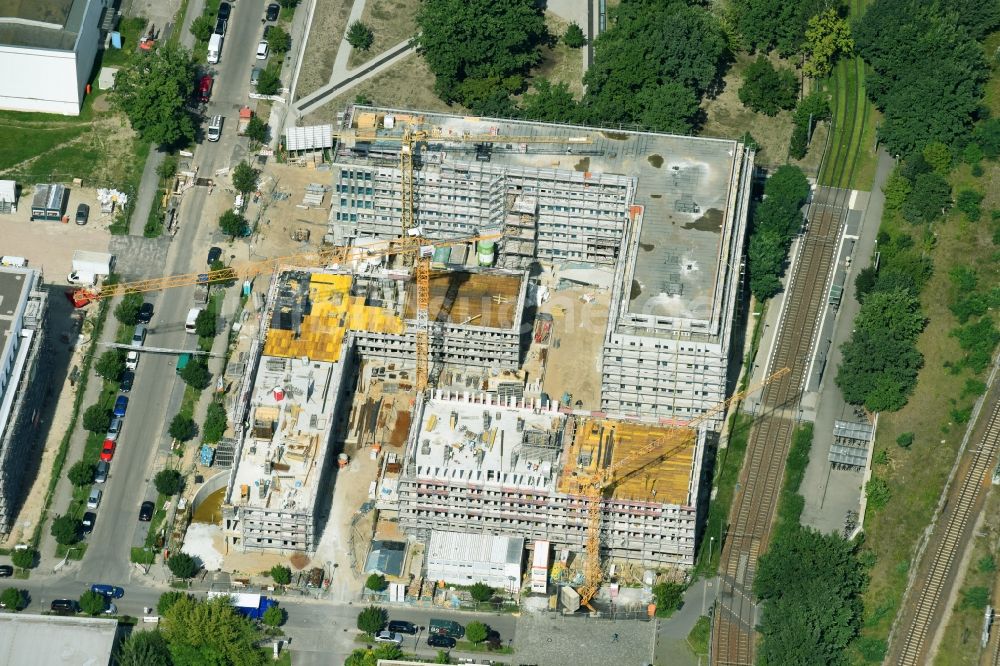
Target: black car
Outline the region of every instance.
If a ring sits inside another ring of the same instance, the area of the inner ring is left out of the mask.
[[[226,2],[221,2],[218,10],[217,17],[221,19],[226,19],[227,21],[230,16],[232,7],[230,3]]]
[[[125,371],[122,375],[120,382],[120,391],[126,393],[130,391],[133,385],[135,374],[131,371]]]
[[[152,304],[148,302],[144,302],[140,308],[137,319],[138,323],[146,324],[150,323],[154,312],[154,308]]]
[[[266,9],[266,15],[265,17],[267,21],[277,21],[279,15],[280,9],[280,5],[276,3],[270,3]]]
[[[266,25],[263,30],[262,39],[266,41],[267,39],[268,41],[269,34],[274,26],[270,25]]]
[[[214,34],[224,36],[226,32],[227,24],[227,20],[220,17],[217,21],[214,31]]]
[[[207,263],[210,265],[217,261],[221,260],[222,253],[222,249],[218,247],[214,246],[210,248],[207,257]]]
[[[410,622],[395,620],[389,622],[387,628],[388,632],[393,632],[414,635],[417,633],[417,626]]]
[[[11,565],[0,565],[0,577],[12,577],[14,570]]]
[[[82,203],[78,205],[75,217],[75,223],[78,225],[86,225],[88,221],[89,217],[90,209],[89,205]]]
[[[82,522],[82,533],[86,535],[91,533],[93,529],[96,519],[96,513],[92,512],[86,512],[83,517]]]
[[[155,503],[151,501],[146,501],[141,504],[139,515],[139,520],[147,522],[151,521],[155,508]]]
[[[427,643],[429,646],[434,647],[450,649],[455,647],[457,643],[455,639],[449,636],[440,634],[432,634],[428,636]]]
[[[56,599],[51,602],[50,606],[51,612],[55,614],[66,615],[75,614],[78,610],[78,605],[75,600],[67,599]]]

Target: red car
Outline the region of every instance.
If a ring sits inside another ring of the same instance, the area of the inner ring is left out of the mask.
[[[198,80],[197,91],[199,101],[203,103],[207,103],[209,102],[214,81],[213,77],[209,75],[204,75]]]
[[[112,460],[116,446],[115,440],[105,439],[102,450],[100,454],[100,459],[109,463]]]

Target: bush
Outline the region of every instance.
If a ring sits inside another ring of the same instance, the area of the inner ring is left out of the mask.
[[[107,607],[107,600],[105,596],[94,591],[88,590],[82,594],[79,600],[79,604],[81,611],[89,615],[95,616],[101,614]]]
[[[138,315],[144,300],[142,294],[131,292],[124,295],[116,307],[114,311],[115,318],[121,323],[126,326],[135,326],[138,322]]]
[[[580,26],[576,22],[571,22],[563,36],[563,41],[569,48],[579,48],[584,46],[588,42]]]
[[[370,590],[377,592],[381,592],[387,588],[388,584],[382,575],[373,573],[366,579],[365,587]]]
[[[347,36],[347,41],[353,48],[366,51],[371,47],[374,39],[374,35],[371,29],[367,25],[360,21],[355,21],[349,26]]]
[[[976,586],[968,588],[962,590],[962,596],[961,607],[979,610],[985,609],[990,602],[990,593],[989,589],[985,587]]]
[[[190,28],[191,33],[199,42],[207,42],[213,33],[214,29],[214,25],[210,16],[204,14],[195,18],[192,22]]]
[[[873,509],[879,509],[885,506],[891,497],[891,490],[887,482],[883,478],[873,476],[868,482],[865,487],[865,492],[868,499],[869,506]]]
[[[25,595],[22,591],[12,587],[7,587],[0,595],[0,603],[5,608],[12,611],[18,611],[26,606],[26,599]]]
[[[36,549],[32,548],[27,548],[20,550],[15,550],[11,555],[11,559],[14,566],[24,569],[35,568],[38,553]]]
[[[357,618],[357,628],[372,636],[383,629],[387,623],[388,619],[388,615],[385,609],[377,606],[369,606],[360,612]]]
[[[170,496],[177,494],[183,487],[184,481],[183,477],[179,471],[174,469],[164,469],[157,473],[154,478],[154,484],[159,494]]]
[[[169,591],[162,594],[159,599],[157,605],[157,609],[158,615],[163,616],[175,603],[181,599],[189,596],[187,593],[179,591]]]
[[[470,594],[475,601],[480,602],[486,602],[491,600],[495,592],[493,588],[482,582],[476,582],[469,590]]]
[[[93,483],[96,471],[96,465],[90,462],[81,460],[74,464],[68,471],[67,476],[73,485],[79,487],[85,486]]]
[[[984,197],[983,194],[975,190],[967,189],[963,189],[958,194],[956,201],[956,206],[965,216],[968,221],[975,222],[979,220],[982,214],[981,206],[980,205]]]
[[[99,404],[95,404],[85,410],[83,417],[83,427],[87,430],[96,433],[105,433],[109,428],[112,418],[112,414],[111,410]]]
[[[156,170],[157,175],[162,179],[167,180],[173,178],[177,172],[178,164],[178,159],[177,155],[171,154],[166,155],[161,163]]]
[[[234,238],[242,233],[247,224],[246,218],[232,210],[228,210],[221,215],[218,221],[219,226],[222,232]]]
[[[752,110],[773,117],[780,111],[794,108],[797,100],[798,82],[794,72],[786,68],[775,68],[765,56],[761,55],[744,70],[744,82],[738,92],[741,103]]]
[[[264,613],[262,617],[262,622],[266,625],[272,627],[277,627],[281,625],[285,622],[285,612],[277,606],[270,606]]]
[[[201,390],[207,388],[211,382],[212,377],[204,360],[200,359],[194,359],[187,364],[180,374],[181,379],[188,385],[196,389]]]
[[[268,134],[268,125],[261,120],[256,114],[252,115],[246,128],[245,133],[248,138],[259,143],[266,143]]]
[[[196,574],[200,567],[193,557],[183,552],[178,552],[170,557],[167,563],[169,569],[174,576],[184,579],[188,579],[192,577]]]
[[[656,615],[659,617],[668,617],[681,606],[683,598],[684,586],[678,583],[670,582],[665,582],[653,586],[652,591],[656,604]]]
[[[94,365],[95,372],[101,377],[110,381],[117,381],[121,376],[125,369],[125,354],[124,350],[116,349],[112,349],[101,354]]]
[[[49,531],[59,545],[70,545],[75,543],[79,540],[80,521],[70,515],[61,515],[54,519]]]
[[[282,585],[288,585],[291,581],[291,570],[289,567],[281,565],[274,565],[270,570],[271,579],[277,584]]]
[[[192,418],[178,412],[172,420],[168,429],[168,433],[173,439],[184,442],[189,440],[194,437],[197,431],[196,424]]]
[[[291,46],[291,38],[288,32],[284,30],[281,26],[273,26],[268,35],[267,41],[271,51],[281,56],[290,50]]]
[[[896,440],[897,445],[904,449],[908,449],[912,444],[914,440],[914,432],[904,432],[897,437]]]
[[[280,71],[277,67],[269,66],[264,69],[259,78],[256,88],[257,93],[263,95],[274,95],[278,93],[282,85],[280,78]]]
[[[467,640],[475,644],[481,643],[483,641],[489,636],[489,627],[483,623],[478,621],[472,621],[466,626],[465,637]]]
[[[977,570],[981,573],[994,573],[997,569],[997,563],[993,556],[988,554],[979,560],[977,564]]]
[[[214,444],[221,440],[226,430],[228,424],[227,417],[224,407],[220,403],[214,402],[209,404],[203,426],[203,442],[210,444]]]
[[[196,319],[195,326],[196,333],[199,337],[206,338],[213,338],[217,333],[217,320],[215,312],[209,309],[200,311]]]

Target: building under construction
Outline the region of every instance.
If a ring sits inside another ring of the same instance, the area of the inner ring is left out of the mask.
[[[486,394],[456,394],[438,390],[430,400],[419,399],[400,469],[384,476],[381,483],[393,488],[383,509],[398,508],[400,526],[427,543],[433,530],[461,531],[548,540],[560,547],[583,551],[588,530],[588,501],[580,480],[643,451],[651,440],[659,445],[623,469],[605,495],[601,528],[602,549],[609,557],[639,562],[647,566],[693,566],[704,433],[636,420],[614,419],[561,411],[557,407]]]

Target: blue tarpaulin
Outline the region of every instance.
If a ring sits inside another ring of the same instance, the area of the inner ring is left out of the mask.
[[[111,44],[113,48],[118,49],[122,49],[122,43],[121,34],[116,31],[110,33],[111,39]]]

